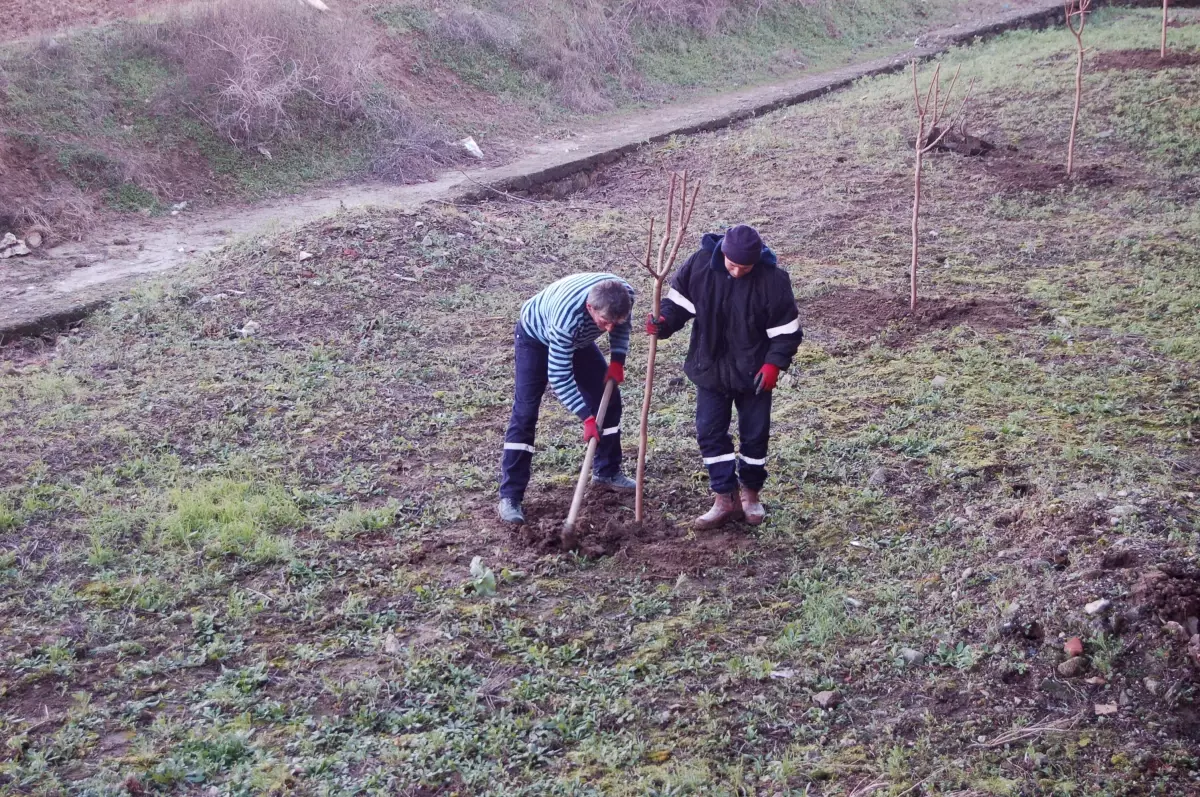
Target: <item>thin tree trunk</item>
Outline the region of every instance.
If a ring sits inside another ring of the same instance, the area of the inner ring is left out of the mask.
[[[1077,51],[1077,61],[1075,81],[1075,100],[1068,146],[1067,177],[1072,176],[1073,170],[1074,150],[1078,120],[1080,111],[1082,88],[1082,75],[1084,59],[1084,48],[1079,40]]]
[[[910,311],[915,312],[917,304],[917,277],[919,234],[919,215],[920,207],[924,136],[924,120],[921,119],[917,136],[914,181],[914,197],[912,217],[912,252],[910,268]]]
[[[648,355],[643,402],[641,413],[638,457],[636,473],[635,506],[635,522],[642,523],[643,517],[644,483],[645,467],[648,445],[648,419],[651,402],[658,337],[656,335],[651,338]],[[663,283],[663,279],[656,279],[653,300],[653,317],[657,320],[659,316]]]
[[[1167,36],[1168,14],[1168,6],[1169,0],[1163,0],[1162,13],[1161,43],[1160,50],[1160,59],[1165,59],[1167,52]]]

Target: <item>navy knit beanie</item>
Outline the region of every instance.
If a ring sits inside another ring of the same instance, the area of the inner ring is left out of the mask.
[[[756,229],[747,225],[737,225],[727,230],[722,243],[723,254],[730,260],[739,265],[752,266],[757,264],[761,256],[763,248],[762,240]]]

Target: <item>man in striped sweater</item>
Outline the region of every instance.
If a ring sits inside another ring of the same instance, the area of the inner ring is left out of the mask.
[[[615,489],[634,489],[635,483],[621,472],[620,422],[622,413],[619,389],[615,390],[603,420],[604,428],[598,429],[595,416],[608,378],[619,385],[624,379],[624,363],[629,347],[634,290],[628,283],[608,273],[585,273],[568,276],[548,286],[524,304],[515,331],[515,395],[511,419],[504,439],[499,514],[505,522],[524,523],[522,502],[530,477],[536,425],[544,390],[548,383],[564,406],[584,423],[584,442],[599,438],[591,482]],[[604,332],[609,334],[611,363],[607,363],[595,342]]]

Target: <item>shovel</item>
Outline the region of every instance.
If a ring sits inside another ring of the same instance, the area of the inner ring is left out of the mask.
[[[591,472],[593,460],[599,443],[599,437],[589,440],[581,471],[568,516],[563,529],[562,536],[564,547],[569,549],[574,547],[574,533],[575,527]],[[600,405],[596,415],[596,425],[599,432],[603,435],[603,422],[616,384],[613,380],[608,380],[605,387]]]

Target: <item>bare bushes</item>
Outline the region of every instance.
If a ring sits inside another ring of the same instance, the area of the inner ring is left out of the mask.
[[[612,108],[608,81],[622,86],[633,74],[631,53],[633,44],[626,25],[611,17],[609,5],[601,0],[578,0],[562,3],[539,0],[500,0],[493,10],[459,6],[440,11],[432,25],[430,32],[434,39],[464,53],[467,59],[488,54],[554,87],[561,103],[575,110],[585,112],[603,111]]]
[[[486,53],[508,62],[521,73],[531,74],[553,87],[561,102],[576,111],[595,112],[612,109],[615,96],[629,90],[640,91],[644,84],[636,62],[643,34],[671,31],[705,38],[720,34],[725,24],[738,31],[758,21],[759,16],[789,4],[783,0],[490,0],[485,8],[464,5],[436,8],[429,32],[435,40],[465,53],[469,61],[474,53]],[[792,0],[790,5],[813,9],[821,0]]]
[[[166,92],[161,100],[178,106],[181,115],[195,116],[222,138],[244,149],[256,149],[273,141],[300,145],[340,138],[363,155],[374,173],[394,179],[428,178],[435,164],[451,161],[455,155],[436,132],[408,109],[405,98],[389,85],[380,70],[373,31],[352,19],[320,14],[292,0],[226,0],[166,22],[155,31],[151,45],[178,70],[182,78],[173,91]]]
[[[364,120],[379,121],[377,111],[392,111],[390,99],[376,87],[380,81],[374,67],[375,53],[368,36],[357,36],[349,26],[335,18],[316,14],[291,0],[234,0],[203,8],[165,23],[154,33],[161,52],[181,69],[183,80],[175,99],[224,138],[243,146],[281,139],[298,140],[316,128],[329,129]]]
[[[758,13],[776,4],[780,0],[757,0],[753,2],[739,2],[735,0],[630,0],[621,7],[622,14],[651,28],[671,27],[696,31],[709,36],[716,33],[722,20],[732,11],[746,9]],[[812,2],[801,2],[800,5],[812,5]]]

